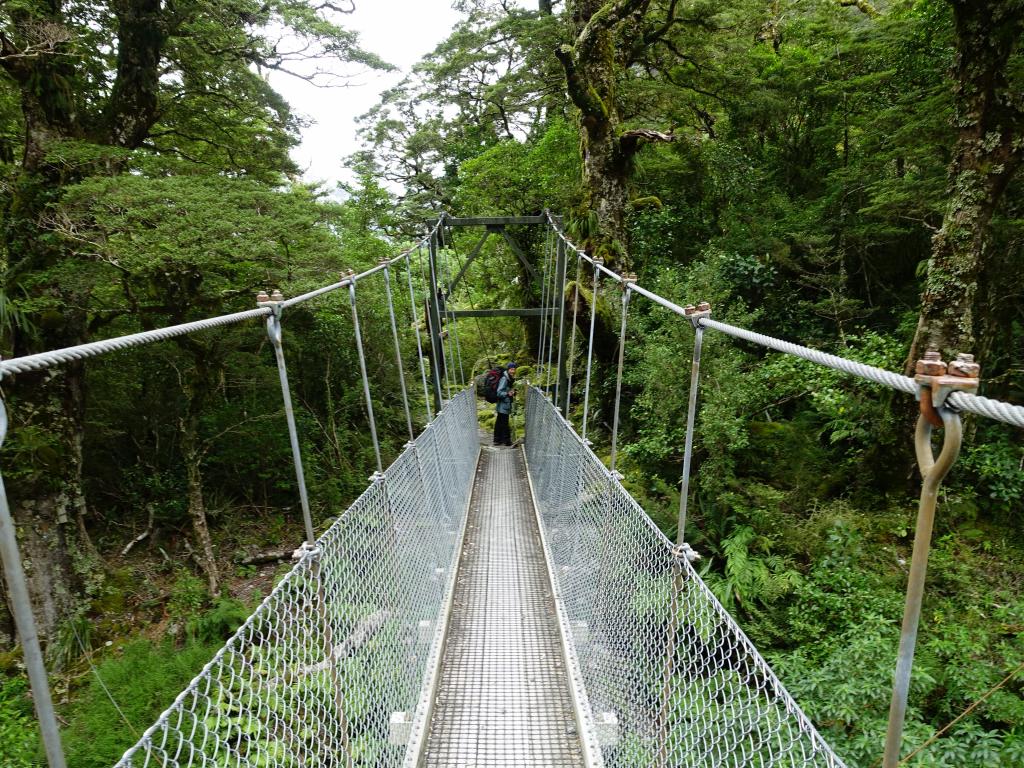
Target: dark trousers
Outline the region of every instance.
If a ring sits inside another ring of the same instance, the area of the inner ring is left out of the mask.
[[[511,433],[509,423],[509,414],[497,413],[495,422],[493,444],[498,445],[511,445]]]

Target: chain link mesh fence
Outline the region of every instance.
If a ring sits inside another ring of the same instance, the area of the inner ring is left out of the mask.
[[[606,766],[651,766],[681,768],[796,766],[843,768],[843,762],[834,754],[738,626],[705,585],[684,555],[678,555],[674,547],[538,388],[528,392],[526,452],[563,627],[584,723],[592,746]]]
[[[304,766],[398,766],[404,761],[409,730],[439,637],[438,627],[463,526],[478,450],[476,410],[471,390],[458,394],[426,429],[317,541],[317,550],[305,556],[279,583],[248,620],[117,764],[117,768],[198,766],[222,768],[285,768]]]

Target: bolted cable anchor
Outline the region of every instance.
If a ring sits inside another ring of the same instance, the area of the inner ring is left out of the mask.
[[[284,297],[282,293],[279,289],[275,289],[269,294],[264,290],[260,290],[257,295],[256,299],[257,307],[269,307],[272,311],[274,316],[277,317],[281,316],[282,304],[284,301]]]
[[[300,561],[306,557],[317,558],[321,555],[321,548],[318,546],[307,541],[302,543],[298,548],[293,551],[292,556],[292,560]]]
[[[684,315],[691,323],[695,329],[699,326],[699,320],[710,317],[711,313],[711,305],[707,302],[701,302],[696,305],[688,305],[684,307]]]
[[[947,399],[952,392],[959,391],[976,393],[979,385],[980,365],[975,362],[972,354],[959,353],[956,359],[948,364],[943,361],[938,351],[933,348],[926,351],[923,358],[918,360],[915,367],[915,380],[918,386],[917,398],[920,404],[920,413],[934,427],[938,428],[944,425],[938,409],[946,406]]]
[[[701,555],[687,543],[683,542],[672,547],[670,556],[673,563],[680,564],[684,560],[693,563],[701,559]]]

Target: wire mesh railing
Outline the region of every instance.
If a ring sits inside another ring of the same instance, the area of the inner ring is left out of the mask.
[[[303,766],[399,766],[404,762],[412,725],[423,702],[421,694],[434,670],[430,661],[439,651],[445,602],[450,589],[478,453],[476,410],[471,390],[462,391],[446,407],[383,473],[375,473],[368,488],[302,557],[238,631],[116,766],[194,766],[284,768]]]
[[[586,734],[605,766],[676,768],[803,766],[842,768],[843,763],[827,745],[740,628],[707,588],[686,557],[686,548],[674,547],[538,388],[528,393],[526,452],[546,549],[582,719],[594,733]]]

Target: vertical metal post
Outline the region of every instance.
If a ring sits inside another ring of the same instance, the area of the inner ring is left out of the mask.
[[[315,533],[312,521],[291,397],[283,346],[283,335],[281,321],[283,296],[279,290],[269,296],[261,290],[257,298],[258,306],[269,306],[273,312],[267,317],[267,332],[275,353],[287,423],[306,536],[304,548],[311,562],[312,579],[316,586],[316,609],[323,628],[323,646],[329,662],[329,672],[334,692],[334,705],[338,718],[346,766],[352,767],[351,751],[349,747],[347,717],[345,713],[342,689],[333,642],[333,629],[327,610],[320,553],[315,546]]]
[[[261,306],[270,306],[272,313],[267,318],[267,333],[274,349],[289,435],[295,473],[299,492],[307,543],[311,548],[315,544],[315,535],[311,515],[293,407],[291,398],[283,346],[281,319],[283,297],[279,291],[275,291],[269,298],[265,292],[258,294],[257,303]]]
[[[441,325],[438,298],[438,287],[436,267],[437,248],[436,243],[436,232],[431,232],[428,238],[428,273],[429,279],[428,308],[431,339],[433,374],[435,390],[435,407],[438,412],[442,409],[442,396],[441,379],[444,378],[447,385],[447,361],[441,337]]]
[[[704,329],[699,320],[710,316],[711,306],[704,301],[696,307],[691,305],[684,308],[684,312],[694,326],[695,334],[688,405],[680,504],[677,527],[676,546],[672,548],[671,561],[672,580],[669,607],[669,622],[665,654],[659,722],[660,735],[658,765],[666,768],[670,767],[669,742],[673,668],[678,638],[679,620],[679,598],[684,587],[685,573],[684,559],[689,556],[695,556],[685,543],[685,530],[689,494],[692,447],[698,398],[701,352]]]
[[[376,427],[375,419],[362,340],[356,300],[356,282],[350,272],[349,291],[351,308],[353,320],[355,337],[369,422],[378,473],[382,473],[383,469],[380,449]]]
[[[901,632],[883,759],[883,768],[894,768],[898,764],[925,583],[927,565],[939,487],[958,457],[962,442],[962,423],[958,413],[945,406],[946,397],[952,390],[977,391],[979,368],[970,355],[961,355],[947,367],[936,351],[930,350],[916,366],[919,399],[921,410],[915,432],[915,451],[922,478],[922,485]],[[943,443],[938,458],[934,456],[931,441],[933,426],[944,427]]]
[[[545,241],[545,249],[543,263],[543,267],[541,270],[541,305],[542,313],[540,317],[540,322],[539,343],[537,357],[537,372],[539,373],[543,365],[546,346],[547,324],[547,304],[548,270],[550,247],[552,233],[549,229]]]
[[[401,350],[394,309],[390,278],[390,264],[388,260],[384,260],[384,279],[389,315],[395,350],[397,370],[401,389],[402,398],[410,440],[414,439],[414,431],[405,379],[405,371],[402,358]]]
[[[424,401],[428,423],[432,420],[433,416],[431,405],[431,397],[427,381],[421,337],[419,329],[419,314],[413,286],[411,267],[411,251],[406,254],[407,277],[410,300],[410,308],[417,346],[418,361],[424,393]]]
[[[560,237],[557,242],[556,253],[556,290],[554,294],[557,298],[559,310],[558,331],[558,347],[554,402],[555,406],[559,408],[560,393],[564,393],[566,388],[565,373],[565,357],[566,341],[564,336],[565,302],[566,255],[564,242]]]
[[[29,679],[34,706],[49,768],[65,768],[66,764],[36,625],[16,537],[16,531],[2,477],[0,475],[0,553],[14,621],[16,626]],[[4,442],[8,428],[8,416],[5,403],[0,398],[0,446]]]
[[[617,452],[617,438],[620,416],[621,393],[624,363],[624,351],[626,339],[628,308],[632,292],[632,283],[636,281],[635,275],[628,274],[623,276],[622,314],[619,341],[616,386],[611,444],[610,470],[613,474],[616,470]]]
[[[587,438],[587,433],[591,379],[595,327],[599,286],[599,266],[604,262],[599,258],[594,258],[593,283],[590,311],[590,320],[586,375],[582,428],[581,437],[585,442]]]
[[[565,393],[565,400],[564,413],[568,421],[571,403],[571,393],[575,363],[576,347],[577,317],[579,301],[579,289],[582,259],[577,251],[576,258],[576,274],[573,295],[573,311],[568,358],[568,369]]]
[[[556,249],[554,240],[549,247],[549,252],[546,262],[551,283],[548,292],[544,318],[546,324],[550,317],[550,327],[546,335],[547,350],[546,354],[545,379],[545,394],[550,396],[551,384],[551,365],[553,358],[553,340],[555,331],[554,294],[556,286],[557,276]]]
[[[676,543],[681,546],[685,540],[685,528],[687,516],[691,468],[692,450],[698,398],[701,354],[704,329],[700,322],[701,318],[709,317],[711,308],[709,303],[703,302],[696,307],[690,305],[683,309],[693,325],[695,333],[691,372],[690,390],[688,396],[687,425],[684,446],[684,456],[681,485],[681,492]]]

